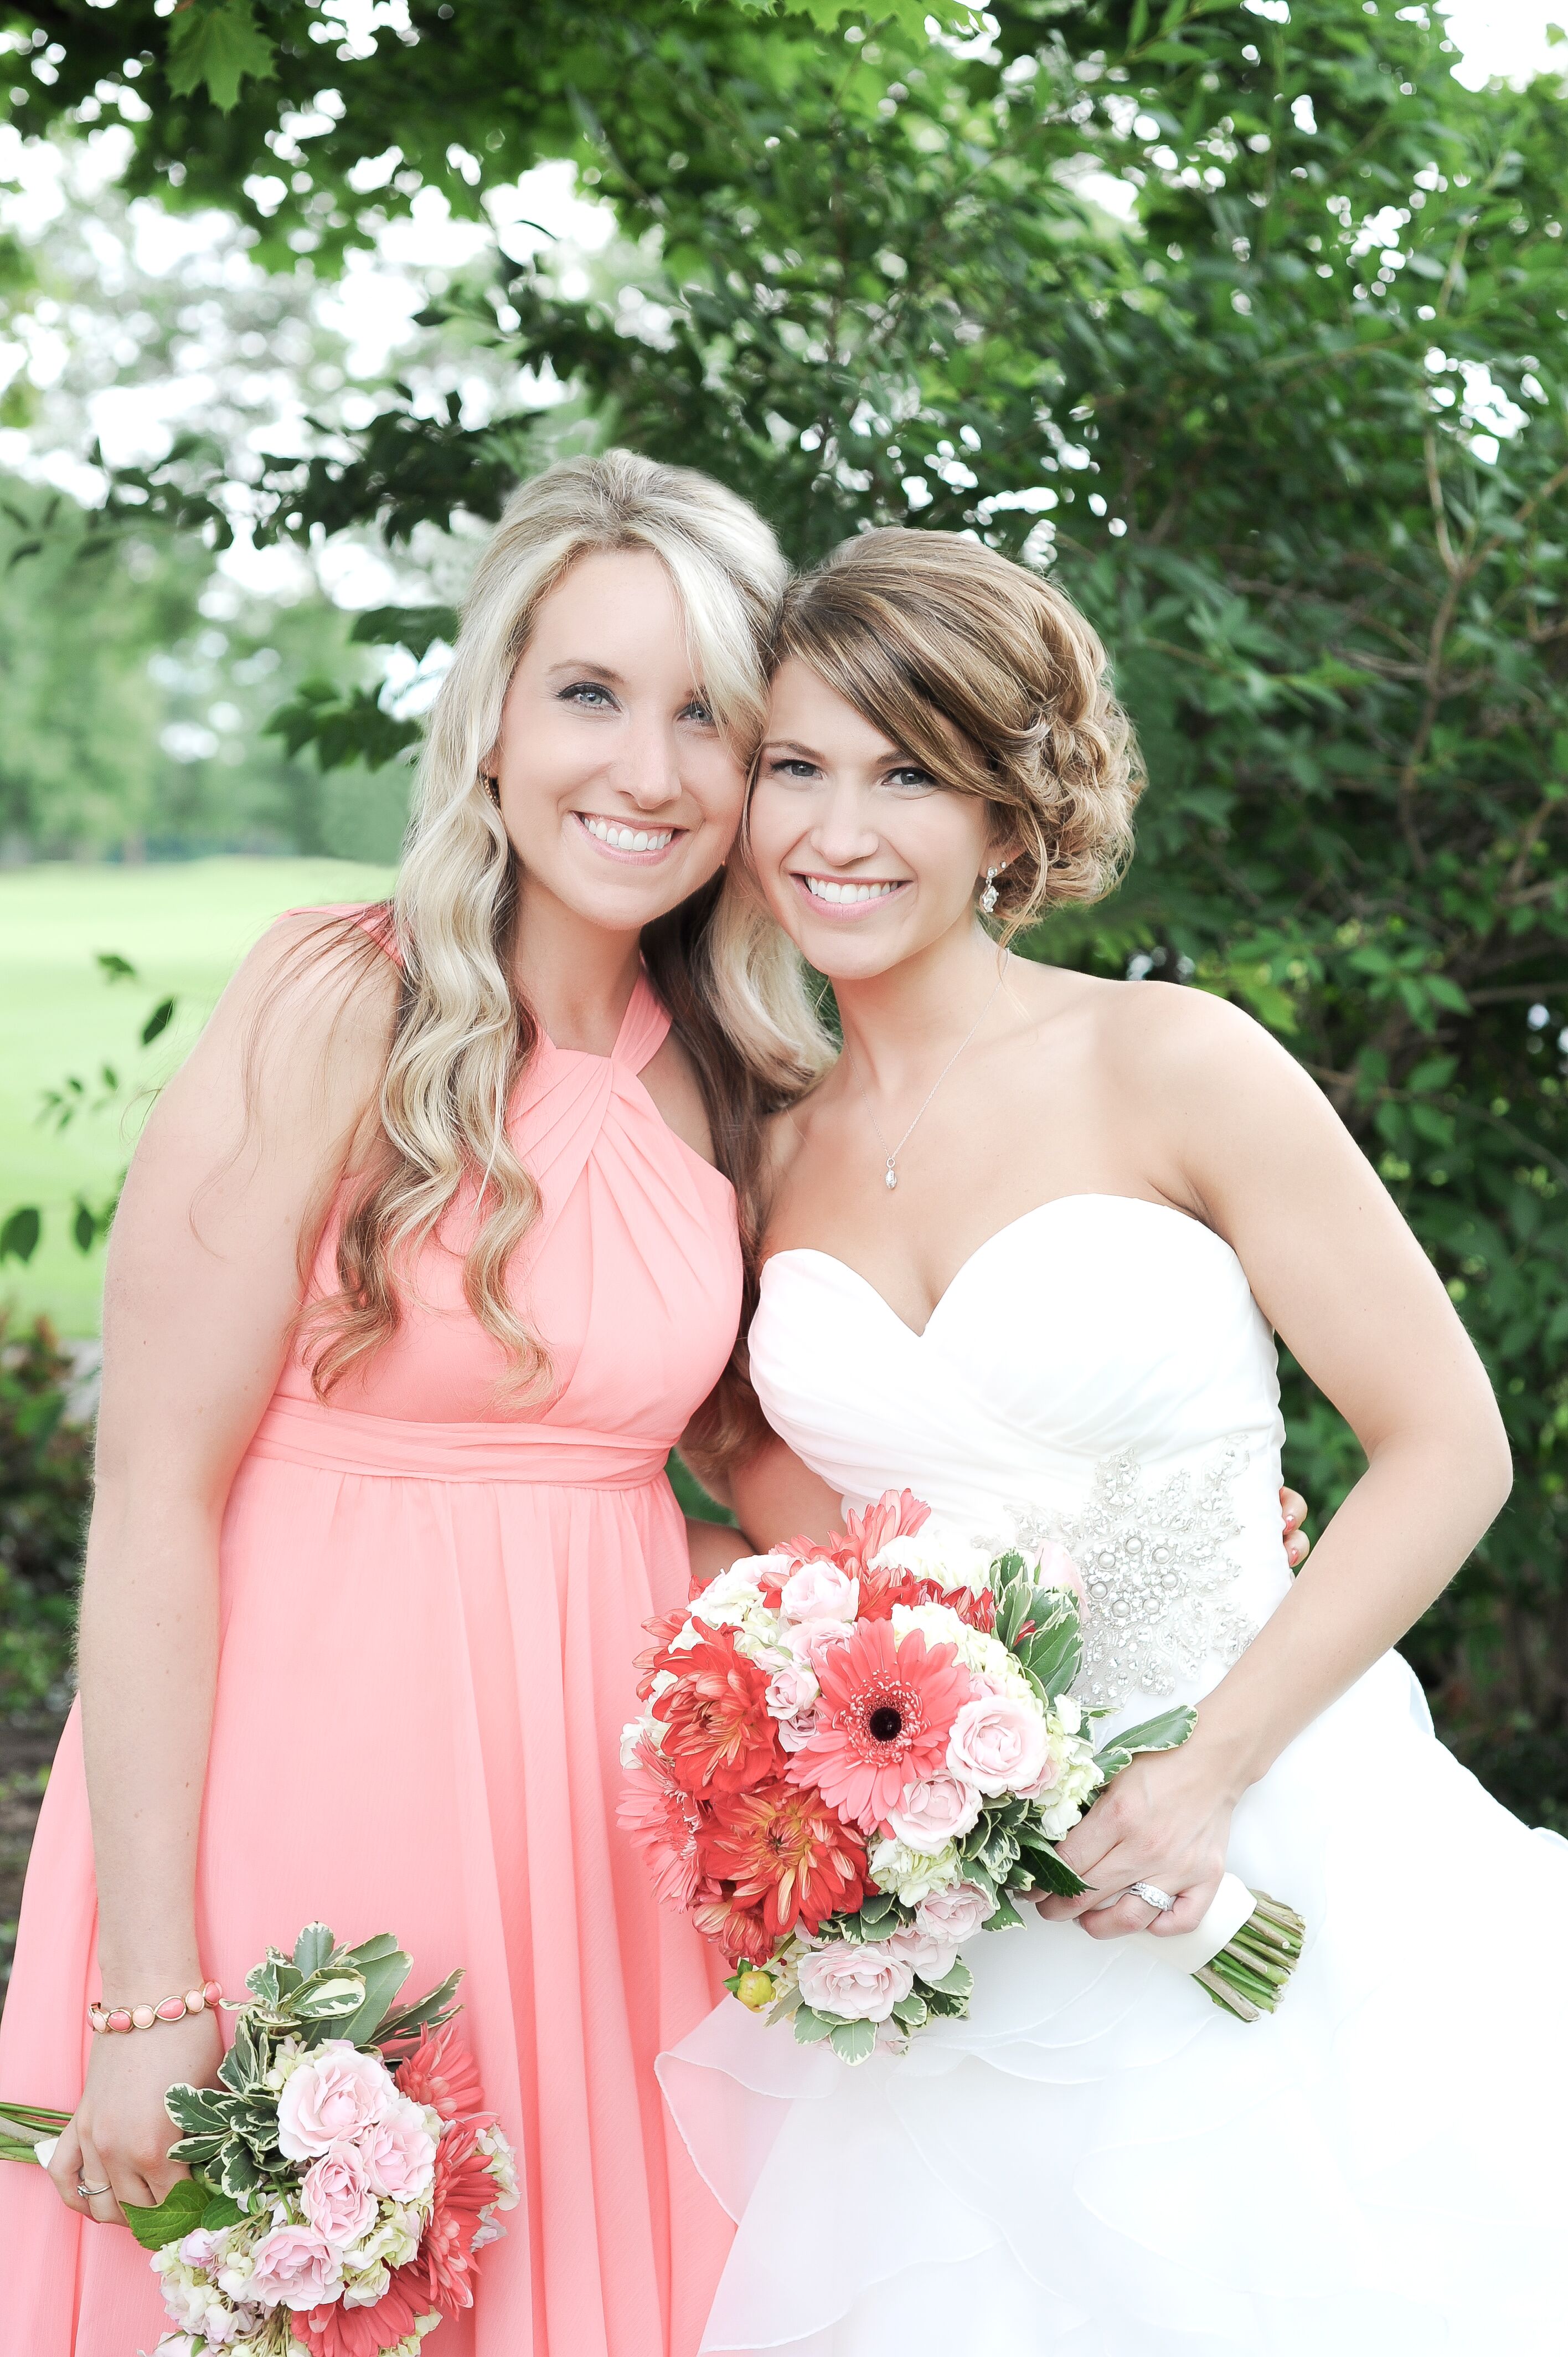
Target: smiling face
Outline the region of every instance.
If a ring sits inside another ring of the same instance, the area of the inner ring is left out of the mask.
[[[651,551],[615,550],[586,554],[541,602],[506,695],[497,743],[483,767],[498,780],[500,813],[530,893],[547,892],[578,915],[608,930],[635,932],[697,890],[721,866],[736,833],[745,791],[743,761],[716,726],[698,677],[682,607],[666,567]]]
[[[957,929],[972,925],[974,883],[986,866],[1004,856],[993,846],[990,806],[977,796],[944,787],[802,661],[790,658],[777,673],[748,822],[749,856],[768,906],[812,965],[833,980],[869,979],[922,952]]]

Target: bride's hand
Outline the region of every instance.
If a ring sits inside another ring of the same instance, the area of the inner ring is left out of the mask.
[[[1167,1935],[1190,1931],[1200,1921],[1215,1895],[1225,1867],[1235,1793],[1226,1789],[1195,1738],[1174,1752],[1139,1755],[1119,1774],[1071,1831],[1056,1846],[1058,1854],[1092,1889],[1079,1897],[1050,1897],[1036,1902],[1047,1920],[1078,1920],[1084,1931],[1096,1939],[1112,1939],[1148,1929]],[[1146,1882],[1177,1900],[1176,1907],[1163,1914],[1145,1901],[1124,1894],[1135,1881]]]

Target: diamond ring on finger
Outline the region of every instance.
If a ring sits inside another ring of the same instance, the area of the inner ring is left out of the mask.
[[[1129,1886],[1128,1894],[1143,1901],[1163,1915],[1175,1908],[1178,1900],[1158,1887],[1147,1882],[1138,1881]]]

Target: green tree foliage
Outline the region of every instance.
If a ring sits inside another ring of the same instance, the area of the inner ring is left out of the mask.
[[[1513,1505],[1412,1645],[1449,1720],[1509,1797],[1568,1796],[1568,1609],[1563,1581],[1568,1272],[1564,1228],[1568,738],[1563,586],[1568,291],[1563,230],[1568,113],[1556,84],[1471,93],[1455,81],[1441,21],[1383,1],[1025,0],[994,7],[985,38],[930,39],[912,16],[649,4],[589,13],[556,0],[522,11],[410,4],[406,27],[352,44],[307,0],[262,7],[272,78],[241,83],[230,110],[168,87],[164,28],[149,3],[9,11],[56,79],[18,80],[28,129],[81,102],[107,107],[134,59],[138,182],[234,205],[279,253],[338,252],[429,183],[466,210],[542,156],[567,155],[618,213],[628,255],[616,299],[571,293],[541,260],[447,302],[454,327],[574,387],[596,432],[707,467],[758,500],[802,560],[864,523],[896,520],[974,533],[1058,571],[1105,630],[1153,771],[1133,877],[1109,908],[1044,927],[1039,953],[1217,989],[1259,1014],[1317,1075],[1395,1189],[1487,1357],[1509,1418],[1520,1470]],[[391,536],[495,509],[541,450],[539,412],[474,425],[392,398],[352,447],[259,468],[247,493],[264,533],[304,538],[375,515]],[[1359,1463],[1348,1434],[1293,1375],[1294,1475],[1326,1507]],[[216,524],[228,487],[189,452],[134,483],[138,501]]]
[[[76,1587],[91,1483],[91,1434],[69,1411],[72,1362],[46,1319],[13,1335],[0,1314],[0,1710],[7,1713],[60,1704],[70,1666],[76,1612]]]

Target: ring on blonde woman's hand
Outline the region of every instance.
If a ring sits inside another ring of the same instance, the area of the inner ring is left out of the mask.
[[[1163,1915],[1175,1908],[1177,1903],[1176,1898],[1150,1883],[1140,1881],[1129,1886],[1128,1895],[1137,1898]]]
[[[101,2187],[91,2187],[86,2184],[84,2180],[78,2179],[76,2190],[79,2196],[85,2201],[90,2201],[94,2199],[111,2193],[112,2188],[108,2186]]]

